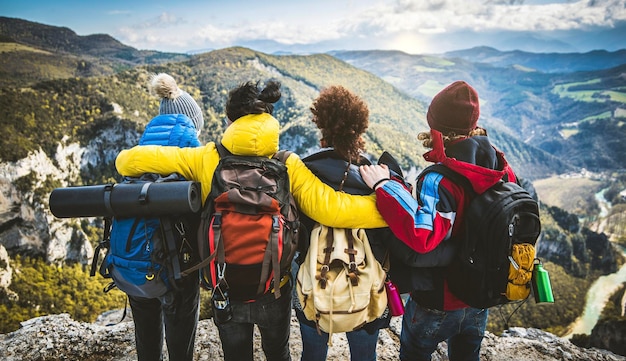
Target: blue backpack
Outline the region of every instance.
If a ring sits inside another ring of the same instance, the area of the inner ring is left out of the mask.
[[[191,213],[156,217],[115,217],[106,219],[104,240],[96,250],[92,267],[92,275],[96,274],[94,268],[100,248],[107,248],[108,251],[100,268],[100,274],[106,278],[111,278],[113,282],[106,288],[105,292],[116,287],[132,297],[157,298],[172,290],[176,290],[185,276],[184,271],[198,263],[198,255],[196,238],[199,221],[199,213]],[[138,198],[145,197],[150,183],[181,181],[185,179],[176,174],[165,177],[154,174],[146,174],[138,178],[125,178],[122,183],[144,183],[146,192]]]

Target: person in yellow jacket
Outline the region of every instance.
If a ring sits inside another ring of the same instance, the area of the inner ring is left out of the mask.
[[[272,157],[279,149],[280,123],[272,116],[273,104],[281,98],[280,83],[271,80],[263,90],[259,90],[258,83],[248,82],[230,91],[226,111],[230,123],[221,140],[222,145],[234,155]],[[259,327],[264,352],[267,360],[291,360],[288,344],[292,294],[288,289],[279,299],[269,298],[267,302],[232,303],[233,317],[231,321],[218,325],[225,360],[253,360],[253,328],[255,324]],[[315,221],[332,227],[347,228],[378,228],[388,226],[378,212],[374,195],[362,196],[351,195],[336,191],[316,177],[296,154],[291,154],[286,161],[291,191],[301,211]],[[135,176],[148,172],[154,172],[163,174],[178,173],[187,179],[201,182],[203,203],[210,192],[213,175],[219,161],[219,155],[214,142],[210,142],[204,146],[195,148],[182,148],[162,146],[139,146],[120,152],[116,160],[117,171],[124,176]]]

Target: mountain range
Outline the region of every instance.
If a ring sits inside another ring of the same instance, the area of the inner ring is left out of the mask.
[[[362,52],[333,52],[332,55],[353,65],[371,72],[415,98],[426,102],[446,84],[459,79],[465,80],[477,87],[481,100],[481,118],[487,129],[495,131],[497,143],[511,158],[522,149],[538,149],[555,157],[551,159],[536,152],[528,152],[528,156],[541,158],[544,165],[550,164],[552,172],[557,174],[575,168],[584,168],[595,171],[623,170],[625,163],[613,154],[623,154],[626,150],[619,144],[624,136],[623,120],[626,115],[626,54],[624,50],[613,52],[600,52],[552,56],[548,54],[532,54],[521,52],[502,52],[482,47],[447,54],[443,57],[380,51]],[[533,164],[532,174],[524,174],[534,179],[547,177],[551,171]],[[509,148],[507,143],[515,142],[507,138],[499,139],[508,134],[525,145],[521,147],[516,146]],[[524,167],[531,164],[522,164],[516,158],[512,163]],[[593,69],[586,71],[579,71],[582,66]]]
[[[309,106],[321,88],[334,84],[342,84],[361,96],[370,106],[370,124],[366,138],[369,155],[375,160],[385,149],[395,155],[411,180],[426,163],[421,155],[425,150],[415,139],[417,132],[429,129],[424,119],[430,98],[453,80],[466,80],[478,90],[481,103],[481,124],[486,127],[495,145],[502,150],[520,175],[533,183],[556,176],[592,173],[598,188],[616,185],[618,194],[626,180],[618,177],[624,170],[626,105],[626,50],[560,54],[540,54],[480,47],[438,55],[414,55],[393,51],[342,51],[305,55],[269,54],[238,46],[190,55],[135,50],[104,34],[81,36],[68,29],[0,16],[0,123],[7,136],[0,138],[0,248],[5,247],[11,257],[24,255],[41,258],[50,263],[76,262],[89,265],[99,223],[53,219],[47,208],[47,196],[54,187],[112,182],[119,179],[113,164],[119,150],[135,145],[144,126],[158,111],[158,100],[147,92],[146,83],[151,73],[167,72],[203,106],[206,124],[201,136],[204,142],[218,140],[225,129],[225,102],[228,91],[244,81],[276,79],[281,82],[283,95],[273,113],[281,124],[281,146],[304,156],[319,148],[319,133],[310,120]],[[547,318],[522,309],[526,322],[559,332],[582,311],[585,287],[601,274],[615,272],[621,261],[620,254],[611,247],[609,237],[624,237],[622,226],[606,237],[579,226],[579,217],[589,223],[599,217],[600,210],[590,207],[575,215],[556,208],[543,207],[544,239],[539,252],[559,272],[558,295],[570,301]],[[578,190],[573,188],[569,198],[578,198]],[[564,177],[557,182],[564,188]]]
[[[595,29],[589,27],[579,30],[518,31],[494,30],[467,31],[463,30],[453,31],[449,28],[445,32],[428,34],[428,43],[437,44],[437,48],[447,51],[485,46],[496,48],[503,51],[522,51],[528,53],[584,53],[602,49],[610,51],[616,51],[626,48],[626,42],[624,38],[626,31],[626,23],[622,22],[613,23],[611,28]],[[255,49],[266,53],[281,54],[311,54],[346,49],[346,41],[342,39],[332,39],[309,43],[299,43],[287,44],[271,39],[260,39],[254,40],[240,41],[239,46]],[[378,48],[375,44],[384,44],[390,41],[383,36],[372,35],[372,37],[365,37],[353,38],[349,45],[351,49],[369,50]],[[416,52],[438,56],[443,54],[417,50]],[[214,49],[196,49],[191,53],[207,52]]]
[[[292,55],[276,56],[259,53],[269,62],[286,68],[277,70],[297,79],[311,75],[319,79],[307,79],[314,90],[335,82],[351,83],[350,79],[365,79],[365,76],[342,78],[343,74],[359,70],[349,68],[337,59],[369,72],[382,80],[354,85],[354,90],[368,100],[372,113],[372,126],[368,134],[375,153],[381,149],[396,150],[406,167],[424,165],[419,154],[422,150],[404,129],[426,129],[423,110],[435,93],[454,80],[466,80],[478,90],[481,100],[481,122],[490,130],[497,146],[503,150],[526,178],[538,179],[583,168],[599,172],[624,168],[626,159],[612,156],[625,151],[620,140],[626,135],[620,120],[626,116],[625,82],[626,50],[560,54],[539,54],[516,51],[502,52],[492,48],[480,47],[447,53],[442,56],[412,55],[395,51],[336,51],[328,53],[329,57],[318,54],[303,56]],[[105,75],[140,64],[159,64],[189,61],[190,55],[135,50],[106,35],[78,36],[71,30],[6,17],[0,19],[0,35],[5,38],[4,64],[0,79],[3,84],[34,82],[53,78],[84,77]],[[400,151],[397,144],[381,142],[374,129],[383,125],[390,126],[405,141]],[[191,61],[207,82],[216,81],[205,76],[213,72],[210,63],[202,64],[202,59],[210,60],[212,52],[197,54]],[[313,134],[303,145],[293,144],[287,135],[284,144],[294,145],[297,152],[306,153],[316,142]],[[301,107],[297,116],[286,119],[285,123],[306,125],[306,105],[303,113]],[[369,95],[375,89],[387,89],[392,99]],[[333,77],[322,76],[334,70]],[[244,79],[236,73],[231,79]],[[32,46],[39,50],[27,49],[22,46]],[[258,79],[268,76],[259,74]]]

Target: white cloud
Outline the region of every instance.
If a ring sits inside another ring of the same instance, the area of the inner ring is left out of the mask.
[[[240,24],[236,27],[225,29],[211,25],[207,25],[198,31],[198,36],[213,42],[225,42],[246,41],[258,39],[270,39],[285,44],[304,44],[313,43],[326,40],[339,38],[341,34],[337,30],[330,27],[317,26],[305,28],[296,24],[283,22],[279,22]]]
[[[121,40],[137,47],[159,49],[164,48],[182,50],[195,48],[222,47],[253,40],[272,40],[286,45],[299,44],[312,44],[322,42],[369,38],[391,38],[401,36],[405,39],[450,32],[468,31],[481,32],[506,31],[543,31],[566,30],[595,27],[609,27],[626,20],[626,0],[580,0],[576,1],[560,0],[491,0],[478,2],[463,0],[397,0],[392,2],[378,3],[359,9],[357,2],[352,3],[352,9],[341,17],[327,16],[313,19],[306,14],[279,16],[271,11],[256,14],[248,20],[239,15],[215,13],[212,17],[194,21],[187,13],[184,18],[165,11],[159,16],[129,27],[121,28],[118,34]]]
[[[475,2],[463,0],[397,0],[393,5],[380,5],[373,11],[369,10],[354,18],[352,28],[357,30],[368,29],[386,30],[390,32],[403,31],[415,31],[425,33],[440,32],[442,28],[451,31],[469,29],[475,31],[505,30],[512,31],[563,30],[578,29],[585,26],[610,26],[617,21],[626,20],[626,8],[623,0],[598,0],[594,1],[580,0],[575,2],[542,4],[527,4],[518,0]]]
[[[158,16],[150,19],[146,21],[135,25],[134,27],[138,29],[161,29],[170,27],[179,26],[186,24],[186,20],[182,19],[171,13],[163,12]]]

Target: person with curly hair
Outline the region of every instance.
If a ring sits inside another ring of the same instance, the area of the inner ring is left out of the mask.
[[[373,190],[364,183],[359,173],[359,165],[371,164],[364,154],[366,148],[363,136],[369,125],[369,110],[367,105],[361,98],[342,86],[331,86],[322,90],[311,106],[312,120],[321,132],[320,145],[322,149],[302,159],[309,169],[325,183],[337,190],[351,194],[370,194]],[[318,329],[315,320],[307,319],[298,298],[294,296],[294,309],[299,322],[302,341],[301,361],[319,361],[326,360],[328,350],[329,334]],[[391,316],[387,309],[381,317],[363,326],[357,330],[346,333],[352,361],[376,361],[376,347],[380,328],[388,327]],[[376,258],[382,265],[386,252],[377,252],[382,248],[373,246],[374,241],[381,242],[381,237],[393,236],[387,228],[366,230]],[[292,272],[296,274],[308,250],[308,239],[302,239],[311,232],[300,238],[299,257],[295,260]],[[315,222],[303,215],[300,219],[309,231],[313,228]],[[368,217],[367,213],[358,211],[364,218]]]
[[[292,290],[291,276],[279,283],[280,298],[261,296],[264,299],[244,300],[230,299],[233,315],[231,320],[222,324],[217,322],[225,361],[254,360],[253,333],[255,324],[260,331],[262,347],[267,360],[291,360],[289,345]],[[271,157],[278,152],[280,123],[272,115],[275,103],[281,98],[280,83],[270,80],[262,90],[257,83],[247,82],[230,91],[226,107],[228,126],[219,142],[233,155]],[[286,160],[290,189],[300,211],[318,222],[341,228],[384,228],[386,224],[376,209],[375,197],[371,195],[365,196],[355,196],[336,191],[316,177],[296,154],[292,153]],[[203,146],[195,148],[183,148],[160,146],[139,146],[120,152],[116,160],[116,166],[119,173],[125,176],[134,176],[149,172],[168,174],[175,172],[188,179],[200,182],[203,203],[210,193],[214,172],[219,162],[220,156],[215,142],[210,142]],[[362,217],[359,212],[367,213],[369,217]]]

